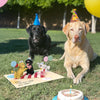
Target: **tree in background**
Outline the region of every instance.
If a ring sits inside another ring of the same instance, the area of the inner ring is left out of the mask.
[[[17,28],[19,28],[20,20],[20,8],[21,6],[25,6],[26,8],[30,8],[34,6],[34,5],[40,8],[39,11],[39,19],[41,19],[41,8],[42,10],[46,8],[52,7],[52,4],[57,2],[59,4],[64,4],[65,5],[65,9],[63,17],[63,28],[65,26],[66,22],[67,8],[68,5],[72,5],[76,7],[79,6],[85,7],[84,4],[84,0],[8,0],[8,3],[7,4],[11,6],[17,5],[18,15],[17,24]],[[91,24],[92,28],[91,26],[91,32],[94,33],[96,32],[96,19],[93,15],[92,17],[92,26]]]
[[[91,28],[91,33],[95,34],[96,32],[96,27],[97,17],[96,17],[92,15],[91,16],[92,21],[91,19],[92,22],[91,25],[92,23]]]
[[[8,0],[8,3],[7,4],[11,6],[17,5],[18,9],[17,7],[18,13],[17,24],[17,28],[19,28],[20,22],[20,8],[21,6],[25,6],[26,8],[30,8],[35,5],[41,8],[40,10],[39,8],[39,12],[38,10],[39,14],[38,17],[39,15],[39,19],[41,22],[40,18],[41,20],[41,10],[42,9],[48,8],[52,6],[52,2],[53,3],[57,0]]]
[[[8,0],[7,4],[10,6],[14,6],[17,5],[17,8],[16,8],[18,12],[17,23],[17,27],[19,30],[20,26],[20,7],[22,6],[26,6],[24,7],[30,8],[34,2],[34,0]]]
[[[65,4],[65,8],[63,20],[63,28],[65,26],[66,22],[66,16],[67,12],[65,11],[67,11],[67,7],[68,5],[72,5],[76,7],[79,6],[85,7],[84,2],[84,0],[56,0],[60,3],[64,3]],[[97,18],[95,16],[91,15],[91,19],[92,23],[91,28],[91,33],[96,33],[96,26]]]
[[[68,5],[72,5],[76,7],[79,6],[83,6],[84,8],[84,0],[57,0],[59,4],[64,3],[65,5],[65,9],[63,17],[63,28],[66,24],[66,19],[67,11],[67,7]]]

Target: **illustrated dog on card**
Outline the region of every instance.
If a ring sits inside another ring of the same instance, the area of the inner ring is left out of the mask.
[[[76,21],[72,22],[74,21],[72,21],[66,25],[65,26],[63,29],[63,31],[65,34],[67,38],[67,41],[65,42],[64,49],[65,50],[63,55],[60,60],[64,58],[65,58],[64,63],[64,67],[66,68],[67,72],[67,77],[73,79],[73,83],[78,84],[80,82],[81,82],[82,79],[85,74],[89,71],[90,65],[90,61],[93,61],[97,56],[93,51],[93,50],[88,41],[86,37],[87,31],[89,30],[89,26],[84,22],[78,20]],[[80,66],[82,67],[82,71],[75,77],[74,72],[73,74],[72,68],[76,68],[77,67]]]

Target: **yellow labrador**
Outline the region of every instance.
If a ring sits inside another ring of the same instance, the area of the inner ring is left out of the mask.
[[[89,28],[90,27],[83,22],[79,21],[77,22],[71,22],[66,25],[63,29],[63,31],[66,35],[68,40],[65,42],[64,49],[65,51],[63,55],[60,60],[64,58],[65,58],[64,65],[65,69],[66,67],[67,73],[67,77],[71,78],[75,84],[79,84],[77,83],[81,82],[83,76],[88,72],[90,64],[90,61],[94,60],[97,56],[93,51],[93,50],[88,41],[86,37],[86,34],[89,29]],[[80,66],[82,67],[82,71],[75,77],[74,73],[72,72],[72,68],[77,68],[75,67]]]

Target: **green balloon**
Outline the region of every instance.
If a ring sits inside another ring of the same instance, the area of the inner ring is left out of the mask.
[[[53,57],[52,56],[48,56],[48,61],[52,61]]]

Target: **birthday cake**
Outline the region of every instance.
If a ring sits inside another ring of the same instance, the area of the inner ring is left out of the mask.
[[[72,90],[68,89],[64,89],[66,90],[62,90],[58,92],[57,100],[84,100],[83,92],[80,91],[75,89],[70,89]]]

